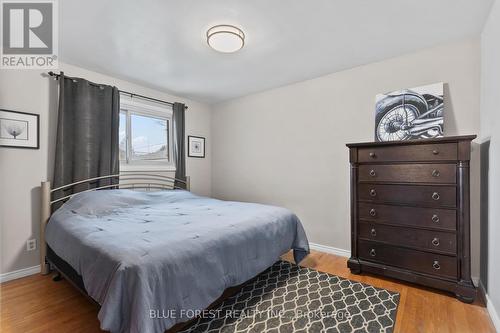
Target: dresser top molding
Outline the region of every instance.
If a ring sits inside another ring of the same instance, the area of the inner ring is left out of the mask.
[[[345,145],[350,148],[353,147],[373,147],[384,146],[407,145],[431,144],[436,143],[452,143],[460,141],[472,141],[478,136],[474,135],[466,135],[462,136],[447,136],[438,138],[428,139],[411,140],[399,141],[377,142],[350,143]]]

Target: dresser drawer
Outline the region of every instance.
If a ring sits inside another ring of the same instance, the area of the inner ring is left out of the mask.
[[[458,148],[456,143],[445,143],[441,144],[422,144],[406,146],[382,147],[360,148],[358,150],[358,159],[359,163],[374,162],[413,161],[452,161],[457,160],[458,155],[457,154]]]
[[[360,165],[359,168],[358,175],[359,181],[376,182],[393,182],[416,183],[456,183],[456,164],[395,164],[393,165]]]
[[[448,230],[456,230],[456,211],[452,209],[424,208],[397,206],[369,203],[364,203],[358,202],[358,214],[359,218],[376,222],[387,223],[395,225],[408,226],[415,226]]]
[[[372,261],[393,266],[411,270],[417,272],[429,274],[436,276],[457,279],[457,261],[456,257],[417,251],[379,243],[359,240],[358,243],[358,254],[360,258],[368,261]]]
[[[375,223],[362,222],[358,224],[359,231],[358,232],[359,238],[388,243],[395,245],[417,248],[427,250],[444,252],[452,255],[456,254],[456,237],[454,233],[426,230],[414,229],[377,224]]]
[[[372,184],[358,184],[358,199],[364,201],[397,203],[414,205],[423,204],[436,207],[441,206],[456,207],[456,186],[410,185],[394,185]]]

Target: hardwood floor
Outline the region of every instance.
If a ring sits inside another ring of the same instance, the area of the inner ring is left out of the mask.
[[[66,281],[53,282],[51,276],[36,275],[4,283],[0,287],[1,306],[0,331],[4,333],[54,332],[83,332],[87,333],[100,332],[97,316],[97,307],[81,294]],[[463,332],[484,333],[495,332],[494,328],[484,305],[477,301],[473,304],[465,304],[446,294],[408,284],[366,275],[351,275],[346,265],[346,258],[313,251],[311,255],[301,263],[302,265],[350,279],[399,292],[401,296],[396,322],[395,331],[400,333],[423,332],[456,333]],[[291,254],[283,256],[287,260],[291,260]]]

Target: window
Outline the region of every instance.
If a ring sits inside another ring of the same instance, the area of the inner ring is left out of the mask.
[[[134,99],[123,95],[121,97],[119,128],[119,152],[121,167],[125,171],[129,170],[166,169],[171,170],[173,169],[171,149],[171,139],[172,111],[171,107],[158,103]]]

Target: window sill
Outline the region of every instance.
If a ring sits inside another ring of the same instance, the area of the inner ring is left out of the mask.
[[[176,170],[175,166],[171,165],[142,165],[120,164],[120,172],[139,172],[143,171],[150,172],[175,172]]]

